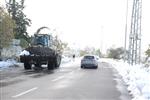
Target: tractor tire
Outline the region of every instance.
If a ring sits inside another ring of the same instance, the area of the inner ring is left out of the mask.
[[[48,70],[53,70],[55,67],[55,63],[50,61],[48,61],[48,67],[47,65]]]
[[[58,55],[55,59],[55,67],[58,68],[60,66],[61,62],[61,57],[59,56]]]
[[[27,70],[31,69],[31,64],[27,62],[24,62],[24,69]]]

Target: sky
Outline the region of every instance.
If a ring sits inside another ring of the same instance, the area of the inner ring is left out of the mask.
[[[28,29],[29,34],[34,34],[39,27],[44,26],[48,26],[50,29],[51,33],[56,34],[57,34],[62,41],[66,42],[71,46],[75,48],[84,48],[88,46],[91,47],[100,48],[101,51],[104,52],[111,47],[124,47],[125,30],[126,14],[126,4],[127,0],[35,0],[25,0],[25,4],[26,8],[25,7],[24,11],[28,18],[32,19],[32,25]],[[148,14],[150,8],[149,3],[150,5],[150,0],[143,0],[142,11],[142,51],[144,51],[148,48],[148,44],[150,44],[150,27],[149,29],[150,23],[150,14]],[[128,19],[128,33],[129,35],[130,27],[130,23],[132,3],[131,0],[129,0],[129,5],[128,12],[129,10]],[[128,38],[127,36],[127,46],[128,44]],[[1,0],[4,1],[6,0]]]

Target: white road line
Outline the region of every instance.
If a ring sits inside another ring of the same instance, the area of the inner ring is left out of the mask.
[[[75,71],[72,71],[68,73],[67,76],[71,74],[75,73]]]
[[[59,76],[58,78],[51,80],[54,82],[59,80],[65,77],[66,76]]]
[[[79,70],[81,70],[81,68],[76,69]]]
[[[34,87],[34,88],[28,90],[19,94],[12,96],[12,98],[16,98],[23,95],[35,90],[39,88],[38,87]]]
[[[59,76],[58,78],[51,80],[54,82],[64,78],[69,75],[74,73],[76,71],[72,71],[62,76]],[[80,70],[80,68],[79,68],[76,70]]]

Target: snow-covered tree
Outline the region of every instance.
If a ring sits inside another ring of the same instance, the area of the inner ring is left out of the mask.
[[[149,47],[146,51],[147,52],[145,52],[148,57],[150,57],[150,44]]]
[[[109,58],[120,59],[122,58],[124,53],[124,49],[121,47],[117,48],[114,48],[116,49],[112,48],[108,49],[108,50],[107,53],[108,51],[108,56]]]
[[[9,15],[2,6],[1,8],[0,6],[0,55],[1,57],[1,52],[2,48],[8,46],[10,42],[13,38],[14,37],[13,28],[15,28],[15,23],[13,19],[12,21],[12,19]]]

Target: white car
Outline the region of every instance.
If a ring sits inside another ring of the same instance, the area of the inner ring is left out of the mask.
[[[97,69],[98,67],[98,61],[96,56],[92,55],[85,55],[81,61],[81,68],[93,68]]]

